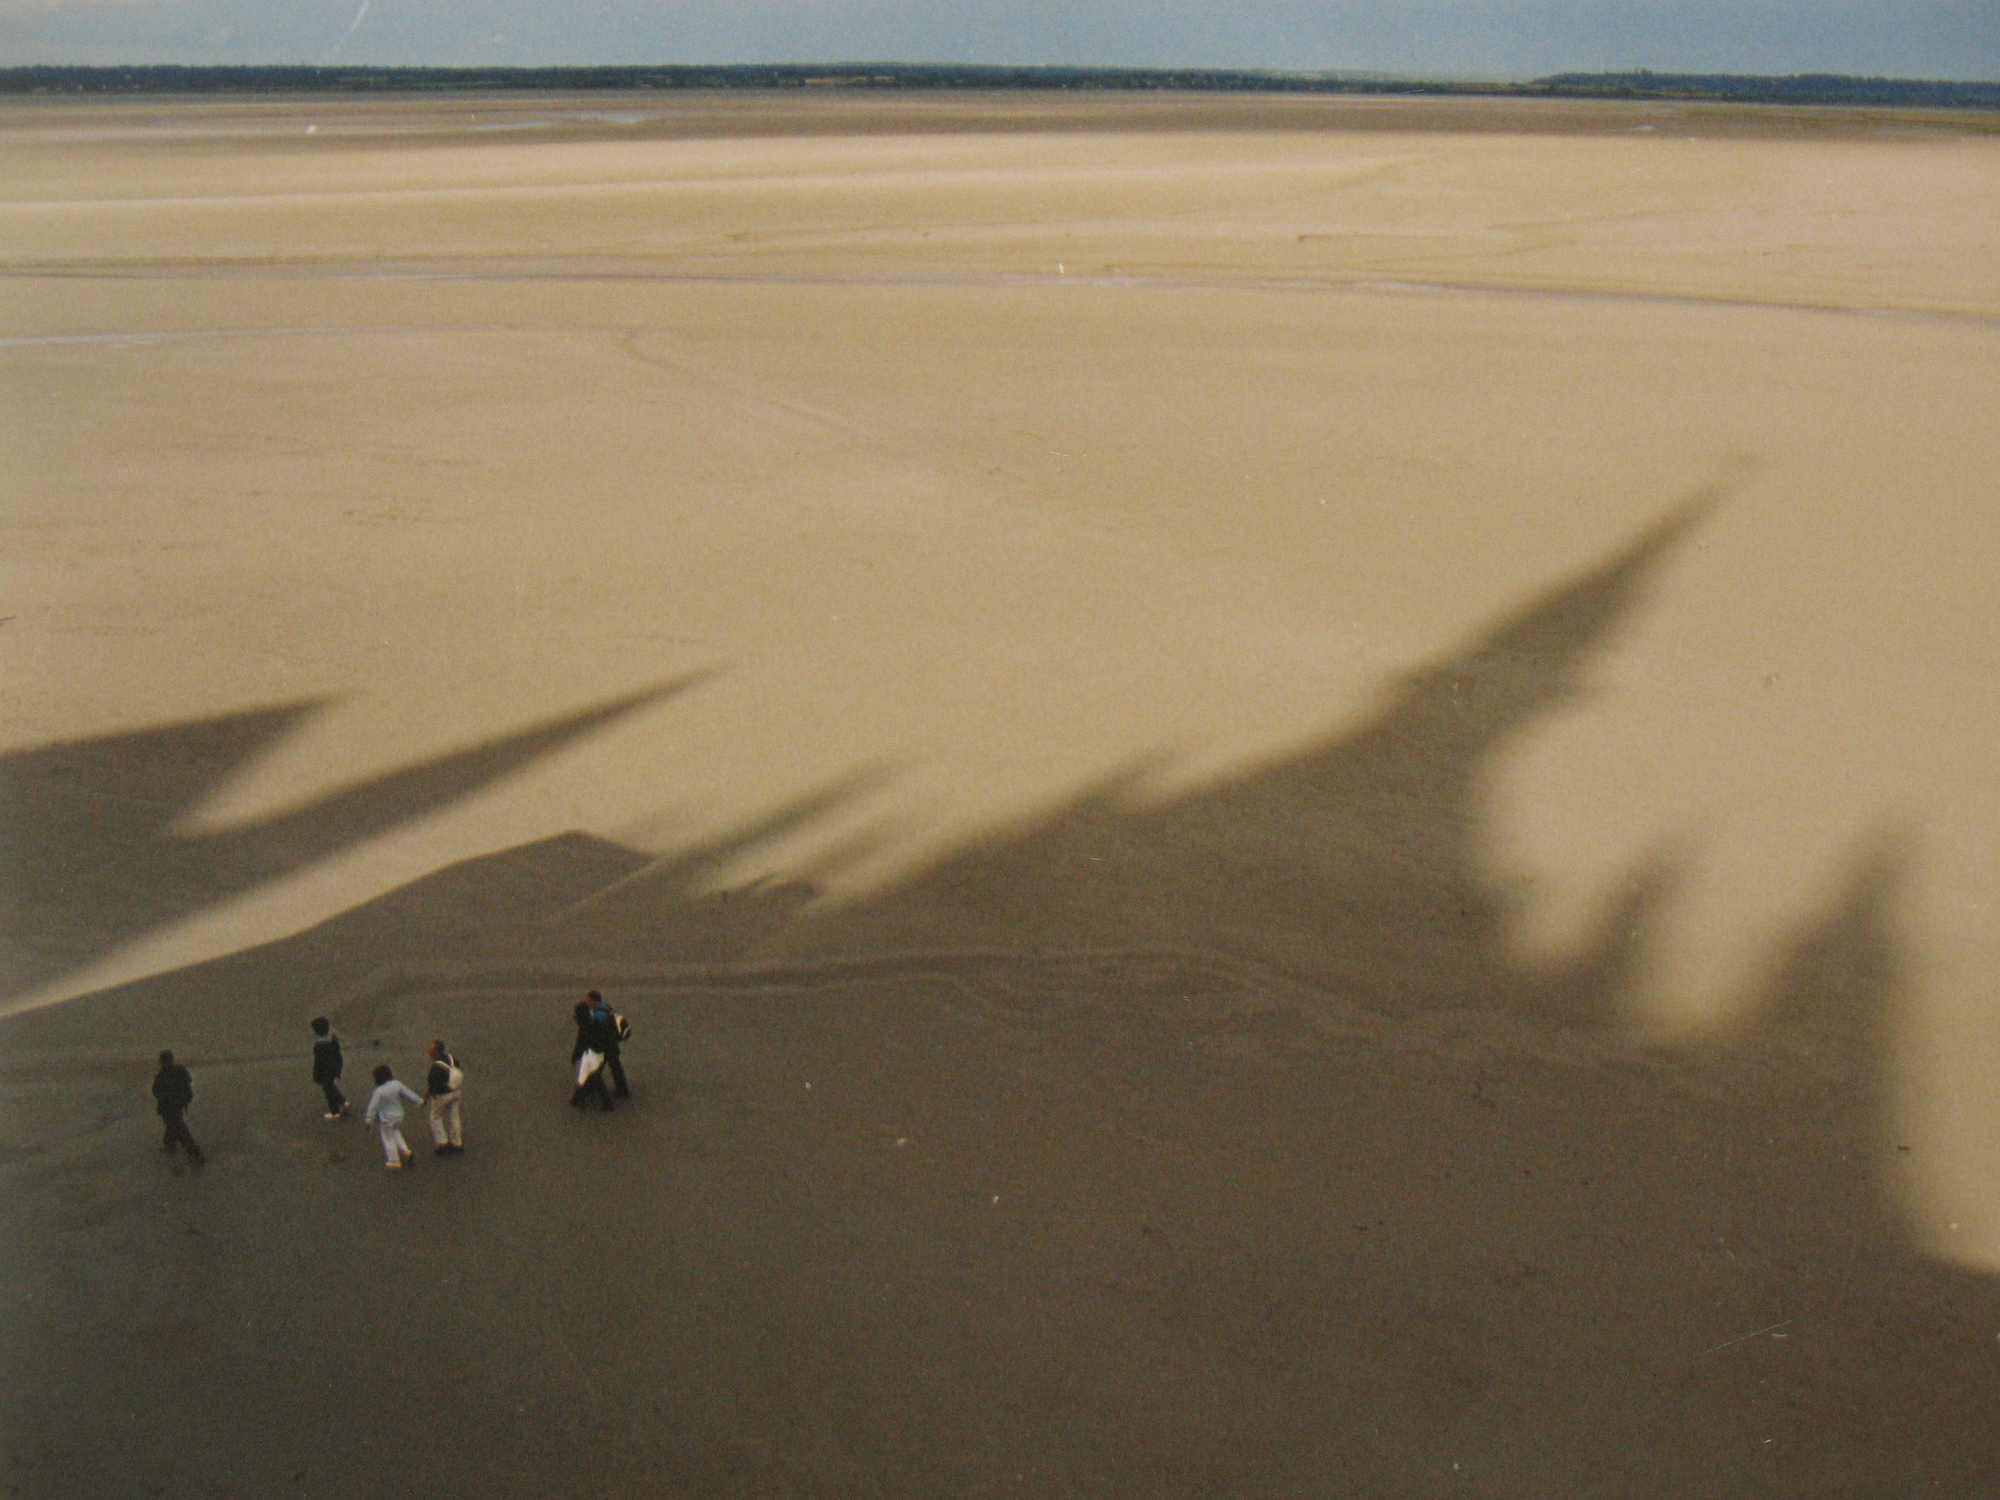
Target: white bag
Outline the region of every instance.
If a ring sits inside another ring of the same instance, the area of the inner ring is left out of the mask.
[[[583,1087],[604,1063],[604,1053],[587,1049],[580,1056],[576,1083],[579,1088]]]

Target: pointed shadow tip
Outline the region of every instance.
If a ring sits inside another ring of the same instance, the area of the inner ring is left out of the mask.
[[[1694,486],[1638,537],[1624,555],[1628,562],[1644,562],[1676,545],[1744,487],[1764,465],[1755,454],[1730,453],[1717,460],[1709,477]]]
[[[720,675],[721,668],[710,667],[696,670],[548,719],[525,733],[532,734],[563,728],[595,727],[671,700],[694,690]]]

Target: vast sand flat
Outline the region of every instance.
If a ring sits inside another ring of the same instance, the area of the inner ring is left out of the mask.
[[[2000,1492],[2000,857],[2000,133],[1955,117],[1628,104],[820,97],[10,104],[0,115],[0,764],[5,1494],[364,1495],[446,1487],[465,1494],[1809,1496]],[[319,1120],[303,1021],[324,1009],[349,1041],[349,1085],[447,1035],[469,1064],[469,1153],[388,1179],[368,1134]],[[594,983],[635,1020],[633,1105],[609,1120],[563,1110],[567,1003]],[[160,1045],[192,1062],[207,1173],[178,1175],[158,1152],[144,1084]]]

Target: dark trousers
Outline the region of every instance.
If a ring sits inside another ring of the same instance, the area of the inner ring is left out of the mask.
[[[618,1098],[630,1095],[625,1073],[622,1064],[619,1047],[614,1045],[606,1052],[604,1069],[610,1071],[612,1091]]]
[[[570,1101],[571,1106],[582,1107],[591,1096],[599,1100],[602,1110],[609,1111],[614,1108],[612,1096],[607,1090],[604,1076],[606,1068],[602,1066],[594,1070],[584,1084],[577,1086]]]
[[[328,1113],[339,1114],[347,1108],[347,1101],[336,1080],[320,1080],[325,1098]]]
[[[164,1128],[162,1148],[170,1153],[184,1147],[192,1162],[199,1164],[205,1160],[203,1153],[189,1131],[181,1111],[163,1111],[161,1116]]]

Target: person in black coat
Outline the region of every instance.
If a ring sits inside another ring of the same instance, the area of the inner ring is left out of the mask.
[[[337,1120],[348,1112],[348,1102],[338,1083],[344,1066],[341,1044],[337,1036],[331,1032],[329,1019],[322,1016],[313,1019],[310,1024],[316,1038],[313,1047],[313,1081],[322,1088],[326,1104],[326,1120]]]
[[[611,1112],[615,1107],[604,1078],[604,1059],[616,1042],[616,1032],[589,1000],[580,1000],[575,1005],[573,1014],[577,1030],[571,1061],[578,1069],[577,1084],[569,1103],[574,1107],[583,1107],[590,1096],[598,1099],[604,1112]]]
[[[190,1073],[185,1067],[176,1063],[171,1049],[159,1052],[159,1069],[152,1081],[152,1093],[164,1127],[162,1149],[171,1154],[184,1147],[192,1163],[199,1168],[206,1158],[185,1124],[184,1113],[192,1102],[194,1092]]]
[[[630,1093],[622,1063],[621,1043],[630,1034],[622,1019],[597,990],[591,990],[586,997],[603,1028],[605,1067],[609,1074],[612,1094],[618,1098],[628,1097]]]

